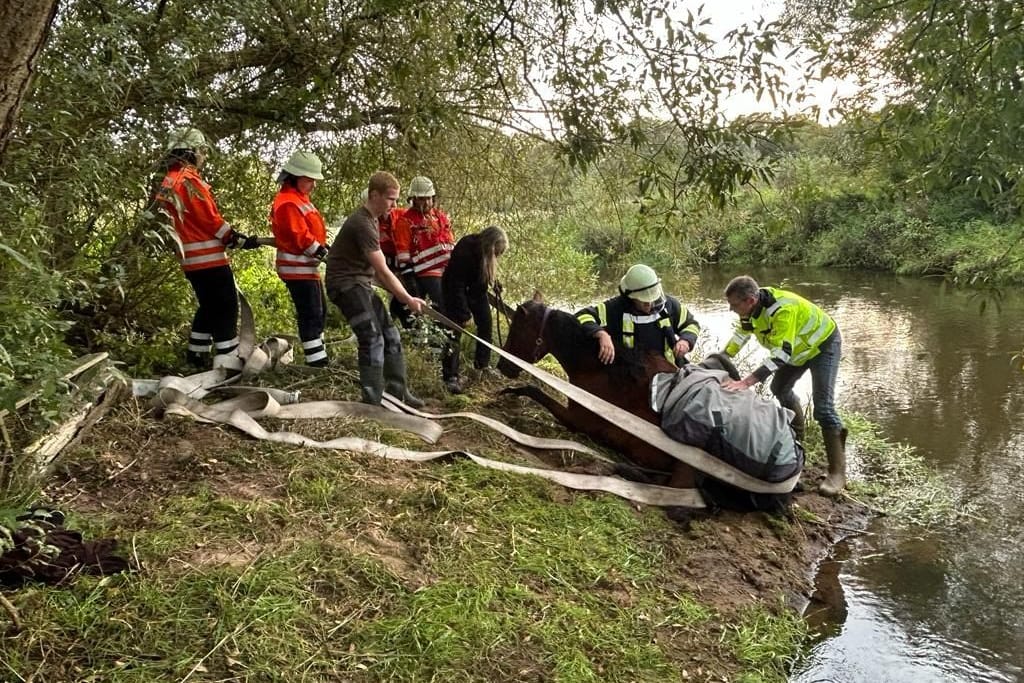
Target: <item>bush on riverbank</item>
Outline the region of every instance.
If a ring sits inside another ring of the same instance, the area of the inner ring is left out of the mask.
[[[865,269],[921,276],[947,276],[964,285],[999,285],[1024,283],[1024,255],[1017,248],[1024,235],[1018,211],[1002,199],[984,200],[969,187],[952,183],[943,189],[928,188],[908,181],[905,171],[876,158],[872,161],[862,149],[854,156],[844,143],[842,129],[820,131],[805,139],[779,161],[779,171],[772,185],[751,190],[737,197],[737,203],[722,212],[717,250],[707,256],[724,261],[761,262],[776,265],[794,264]]]

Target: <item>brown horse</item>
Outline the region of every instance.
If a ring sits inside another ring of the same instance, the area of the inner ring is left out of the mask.
[[[651,378],[659,372],[675,372],[677,368],[662,355],[654,353],[642,354],[629,349],[617,348],[615,362],[606,366],[597,359],[597,340],[586,335],[581,325],[572,314],[548,307],[537,293],[533,299],[519,306],[512,317],[504,350],[530,363],[535,363],[549,353],[555,356],[567,374],[569,382],[656,425],[660,422],[658,415],[649,407],[649,387]],[[671,474],[667,485],[683,488],[695,486],[695,474],[692,468],[571,400],[565,406],[533,385],[511,388],[507,392],[532,398],[549,410],[555,418],[571,430],[585,434],[617,450],[638,466]],[[521,369],[502,358],[497,367],[508,378],[518,377]]]

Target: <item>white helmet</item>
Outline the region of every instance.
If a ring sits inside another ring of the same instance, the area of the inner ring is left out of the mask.
[[[435,197],[435,192],[434,185],[430,178],[423,176],[417,176],[411,179],[409,190],[409,197]]]
[[[620,281],[619,290],[621,294],[640,302],[655,302],[663,297],[663,291],[658,277],[655,271],[647,265],[638,264],[631,267]]]
[[[171,151],[177,149],[199,149],[208,147],[205,137],[201,131],[195,128],[181,128],[175,130],[170,134],[167,147],[167,151]]]
[[[324,180],[322,172],[323,164],[317,155],[311,152],[299,150],[293,153],[287,162],[283,165],[283,171],[295,177],[305,177],[317,180]]]

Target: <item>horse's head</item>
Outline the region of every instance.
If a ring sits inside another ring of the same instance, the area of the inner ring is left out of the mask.
[[[518,306],[511,319],[504,350],[532,364],[549,353],[547,343],[544,339],[544,329],[550,310],[544,303],[541,294],[537,291],[533,298]],[[497,369],[508,378],[517,378],[522,371],[515,364],[503,358],[497,363]]]

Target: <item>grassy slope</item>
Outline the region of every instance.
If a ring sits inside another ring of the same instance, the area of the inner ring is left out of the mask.
[[[6,680],[67,681],[349,681],[553,681],[780,680],[807,636],[805,625],[783,601],[798,602],[809,593],[806,574],[830,541],[828,528],[810,522],[837,512],[832,504],[810,494],[790,519],[725,513],[680,526],[655,508],[642,508],[611,496],[570,492],[542,481],[480,469],[466,460],[418,466],[329,451],[313,451],[254,442],[225,429],[148,416],[135,402],[123,405],[68,458],[48,493],[74,514],[70,522],[91,536],[118,536],[143,569],[136,574],[103,578],[82,577],[65,587],[27,587],[12,595],[28,628],[0,643],[0,677]],[[537,433],[559,434],[558,428],[513,398],[493,398],[501,384],[483,382],[470,394],[433,408],[474,407]],[[459,444],[483,456],[518,458],[506,441],[463,421],[446,423],[445,445]],[[334,420],[275,426],[319,438],[352,432],[415,447],[409,439],[366,423]],[[355,389],[344,374],[306,384],[307,398],[351,396]],[[417,386],[427,393],[439,388],[433,379]],[[436,374],[420,362],[417,377]],[[303,376],[277,377],[278,387]]]

